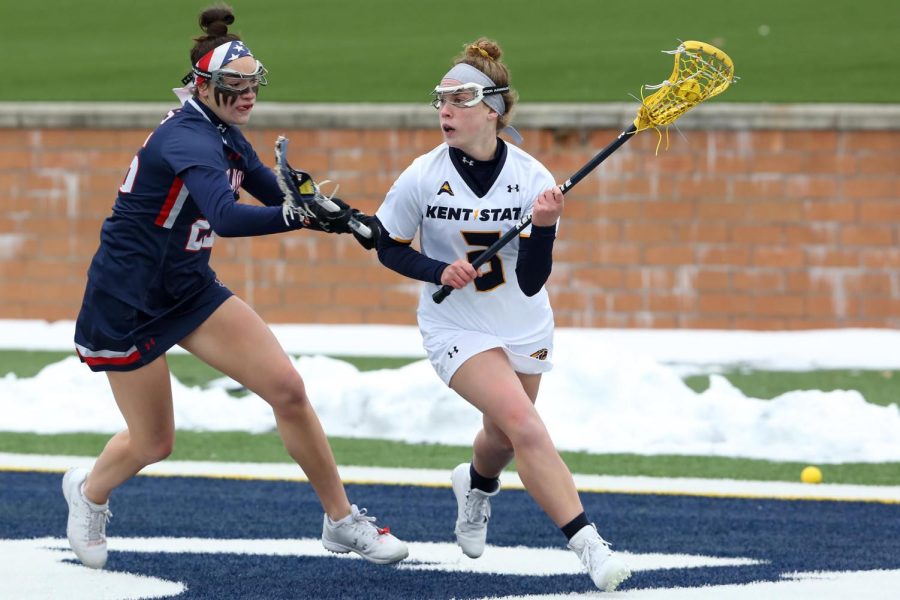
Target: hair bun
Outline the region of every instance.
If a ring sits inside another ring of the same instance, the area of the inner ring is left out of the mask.
[[[494,61],[499,60],[502,55],[502,52],[498,45],[492,40],[483,37],[466,46],[466,55],[475,58],[482,58]]]
[[[234,24],[235,18],[232,9],[224,5],[219,5],[205,10],[200,15],[199,22],[201,29],[211,37],[220,37],[226,35],[228,31],[228,26]]]

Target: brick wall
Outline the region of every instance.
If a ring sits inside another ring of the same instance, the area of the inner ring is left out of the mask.
[[[628,143],[569,193],[549,287],[559,326],[751,329],[784,329],[900,326],[900,137],[896,128],[813,127],[685,129],[686,140],[673,130],[657,153],[657,135],[646,131]],[[87,266],[97,244],[100,224],[108,214],[128,164],[151,127],[138,128],[33,126],[0,127],[0,302],[0,318],[74,319],[79,307]],[[369,323],[414,324],[418,285],[387,270],[349,238],[303,231],[261,238],[217,239],[212,261],[221,279],[272,323]],[[394,178],[417,156],[440,142],[439,131],[430,126],[381,129],[267,125],[246,131],[264,160],[271,161],[273,139],[280,133],[292,138],[292,164],[340,183],[340,195],[365,212],[375,211]],[[523,145],[562,181],[616,136],[621,128],[600,124],[569,127],[531,125],[526,119]]]

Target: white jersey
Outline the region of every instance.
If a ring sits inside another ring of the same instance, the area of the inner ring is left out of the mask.
[[[517,147],[507,143],[507,155],[501,171],[488,193],[480,198],[469,188],[452,163],[447,144],[442,144],[430,152],[417,158],[397,179],[376,214],[388,234],[396,241],[411,242],[419,232],[420,252],[431,258],[448,263],[466,257],[470,262],[529,213],[537,195],[556,185],[549,171],[535,159]],[[553,316],[546,289],[542,289],[530,298],[520,291],[515,270],[519,247],[519,238],[511,241],[490,261],[480,268],[481,276],[465,287],[454,291],[439,305],[430,296],[441,287],[431,283],[425,283],[419,302],[418,319],[423,335],[435,329],[476,331],[495,336],[509,346],[525,345],[552,336]],[[526,238],[532,230],[530,226],[519,235]]]

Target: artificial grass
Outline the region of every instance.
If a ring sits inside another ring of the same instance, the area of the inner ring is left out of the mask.
[[[761,399],[771,399],[787,392],[799,390],[818,390],[822,391],[845,390],[855,390],[860,392],[867,402],[884,406],[895,403],[900,404],[900,373],[890,370],[835,369],[833,370],[801,371],[771,371],[731,370],[721,373],[730,383],[742,391],[746,396]],[[685,383],[696,392],[702,392],[709,387],[709,375],[693,375],[685,378]]]
[[[626,476],[681,477],[773,481],[798,481],[804,463],[721,457],[668,455],[592,454],[577,452],[561,452],[562,456],[572,472],[582,474]],[[450,470],[459,463],[471,459],[471,448],[467,446],[448,446],[436,444],[412,444],[394,441],[332,437],[330,442],[338,464],[360,466],[437,469]],[[278,463],[290,463],[277,433],[215,432],[179,431],[171,460]],[[97,456],[109,438],[109,434],[79,433],[41,435],[32,433],[0,432],[0,452],[31,454]],[[900,463],[849,463],[820,465],[827,483],[878,485],[900,485]]]
[[[485,3],[474,0],[456,0],[453,5],[415,0],[341,0],[318,2],[230,0],[237,18],[231,30],[241,35],[268,69],[270,85],[260,91],[262,102],[428,102],[428,94],[465,43],[484,35],[500,41],[523,102],[633,102],[642,84],[657,84],[669,75],[673,62],[663,51],[673,49],[680,40],[700,40],[718,46],[733,58],[740,82],[715,102],[896,102],[890,75],[900,70],[900,14],[894,0],[861,0],[824,5],[816,0],[733,2],[695,0],[689,6],[658,0],[637,3],[570,0],[549,5],[541,0]],[[0,8],[0,22],[7,46],[16,49],[16,81],[0,87],[0,101],[175,101],[170,90],[189,69],[188,52],[199,31],[196,18],[206,3],[165,0],[144,3],[80,0],[75,11],[67,0],[46,0],[40,3],[4,2]],[[68,55],[78,47],[78,59],[59,67],[59,57]],[[166,27],[146,27],[164,14]],[[447,18],[448,10],[454,15],[478,15],[474,18]],[[91,43],[85,43],[85,32],[91,32]]]

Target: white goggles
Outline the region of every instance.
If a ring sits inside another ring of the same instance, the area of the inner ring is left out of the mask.
[[[431,104],[434,108],[439,109],[446,102],[457,107],[465,108],[474,106],[483,100],[485,96],[504,93],[509,91],[509,86],[493,86],[487,87],[477,83],[466,83],[458,86],[437,86],[431,94],[435,97]]]

